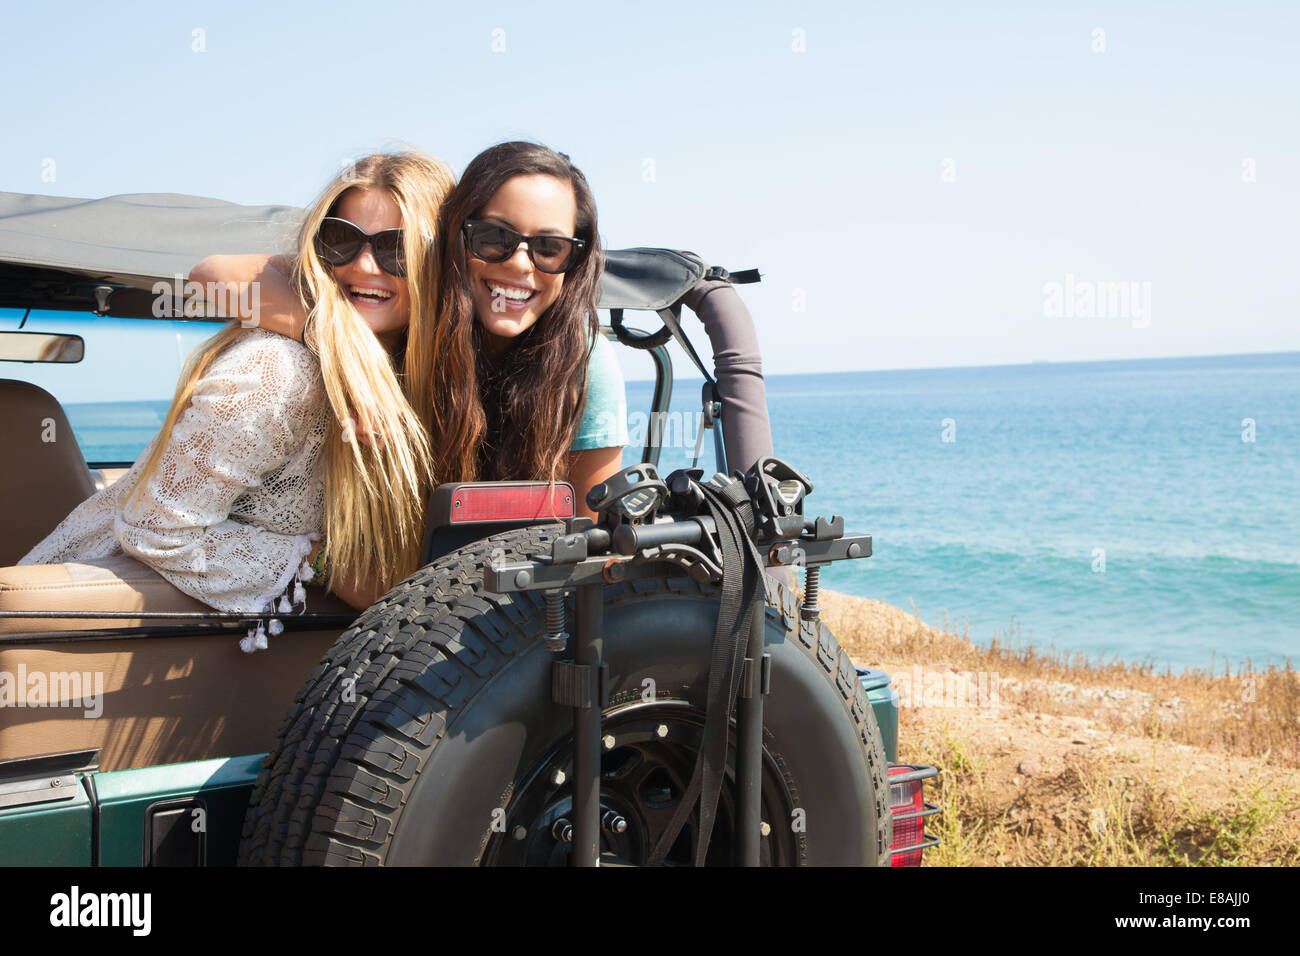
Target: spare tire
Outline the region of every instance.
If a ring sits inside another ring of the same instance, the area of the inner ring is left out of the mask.
[[[239,859],[242,865],[488,865],[563,864],[569,854],[563,831],[570,804],[572,709],[551,702],[551,654],[543,642],[543,602],[537,593],[499,595],[482,590],[484,563],[546,553],[559,525],[514,530],[479,542],[421,569],[366,611],[329,651],[298,696],[258,779],[246,815]],[[763,816],[762,863],[774,865],[888,865],[891,834],[884,749],[873,712],[849,658],[821,622],[800,622],[793,593],[767,576],[766,652],[772,656],[770,694],[764,698]],[[665,576],[605,587],[604,657],[609,669],[601,782],[604,862],[644,863],[689,781],[700,739],[719,592],[664,565]],[[732,864],[734,725],[733,743],[708,857],[709,864]],[[692,861],[696,811],[664,862]]]

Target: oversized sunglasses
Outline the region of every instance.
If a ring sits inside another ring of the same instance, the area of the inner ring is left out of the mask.
[[[383,271],[395,277],[404,277],[406,273],[405,252],[403,230],[399,228],[383,230],[369,235],[349,221],[336,217],[325,217],[315,237],[315,247],[322,260],[333,266],[341,266],[354,260],[369,242],[376,262]]]
[[[489,263],[503,262],[513,255],[521,242],[526,242],[527,255],[539,271],[550,274],[564,273],[579,262],[586,247],[586,242],[580,239],[553,235],[523,235],[505,226],[492,222],[469,220],[462,226],[467,247],[474,256]]]

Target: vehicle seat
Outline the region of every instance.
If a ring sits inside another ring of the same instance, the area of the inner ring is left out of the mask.
[[[311,672],[339,634],[340,630],[287,631],[270,639],[268,650],[250,654],[242,652],[236,632],[205,633],[179,622],[169,634],[166,619],[0,619],[0,678],[8,674],[11,694],[23,676],[42,675],[50,688],[46,705],[0,706],[0,760],[88,749],[98,749],[100,770],[116,770],[269,751],[285,712]],[[76,563],[0,568],[0,610],[119,611],[206,611],[207,606],[175,588],[153,570],[125,555]],[[308,611],[355,615],[344,602],[320,589],[308,588]],[[100,694],[93,713],[87,713],[81,688],[89,680]],[[115,637],[110,631],[143,624],[158,630]],[[83,702],[74,705],[61,697],[69,692]],[[96,629],[81,639],[73,633],[58,633],[89,629]],[[53,701],[56,684],[62,701]]]
[[[0,467],[0,566],[13,565],[56,527],[72,510],[94,492],[93,482],[76,438],[58,401],[44,389],[24,381],[0,379],[0,446],[6,450],[4,467]]]
[[[125,555],[72,563],[0,567],[0,611],[95,611],[200,612],[210,610],[208,606],[179,590],[149,567]],[[154,619],[0,618],[0,634],[129,627],[164,624],[163,620]]]

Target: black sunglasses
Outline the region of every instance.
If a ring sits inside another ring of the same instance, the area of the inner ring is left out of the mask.
[[[396,277],[404,277],[406,273],[405,252],[403,230],[399,228],[383,230],[373,234],[367,234],[351,222],[337,217],[325,217],[316,233],[314,244],[317,252],[324,261],[333,266],[340,266],[355,260],[367,243],[371,246],[376,262],[383,271]]]
[[[527,242],[526,251],[533,264],[539,271],[550,274],[562,274],[579,262],[588,243],[581,239],[550,235],[528,236],[502,225],[492,222],[471,220],[464,223],[463,230],[468,249],[476,257],[490,263],[502,262],[513,255],[521,242]]]

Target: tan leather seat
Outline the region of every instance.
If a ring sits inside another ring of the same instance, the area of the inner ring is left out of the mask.
[[[30,383],[0,378],[0,446],[5,452],[5,461],[0,467],[0,566],[13,565],[95,490],[81,451],[61,406],[48,392]]]
[[[0,568],[0,611],[104,611],[193,612],[211,610],[208,606],[180,591],[150,568],[124,554],[112,557],[65,564],[14,566]],[[24,632],[122,627],[164,623],[156,620],[128,619],[84,619],[0,618],[0,634]]]
[[[179,630],[174,636],[77,637],[57,632],[167,624],[160,620],[49,620],[0,618],[0,681],[7,681],[10,696],[38,675],[50,704],[0,707],[0,760],[87,749],[99,749],[101,770],[113,770],[269,751],[286,710],[306,679],[340,631],[289,631],[269,640],[269,650],[247,654],[238,649],[239,634],[204,634]],[[209,608],[175,588],[150,569],[127,556],[69,564],[0,568],[0,610],[58,610],[203,611]],[[307,594],[310,611],[355,614],[342,601],[313,587]]]

